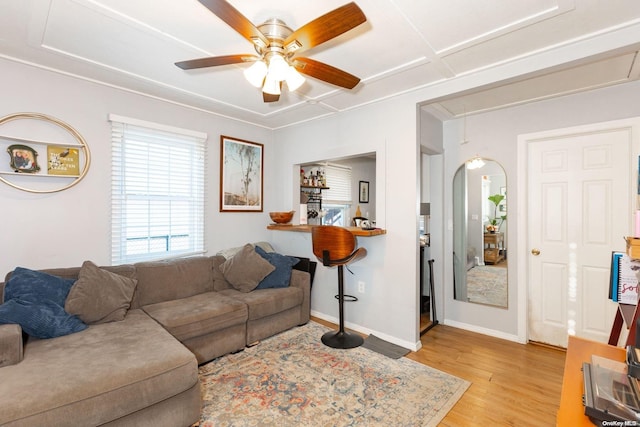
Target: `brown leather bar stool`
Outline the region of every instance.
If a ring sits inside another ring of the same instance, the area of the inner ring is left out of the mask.
[[[338,293],[336,297],[339,302],[339,330],[325,333],[322,337],[322,342],[329,347],[344,349],[357,347],[363,344],[363,339],[360,335],[346,332],[344,328],[344,304],[345,300],[343,270],[344,266],[365,257],[367,252],[365,248],[357,248],[356,238],[351,232],[344,228],[335,226],[313,226],[312,231],[312,237],[313,253],[324,266],[330,267],[338,266]],[[353,301],[357,301],[355,297],[346,295]]]

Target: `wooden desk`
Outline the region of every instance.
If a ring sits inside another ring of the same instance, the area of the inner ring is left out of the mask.
[[[582,362],[591,362],[591,355],[596,355],[618,361],[625,361],[627,351],[623,348],[617,347],[572,336],[569,336],[563,379],[560,406],[557,415],[557,426],[561,427],[572,426],[570,427],[587,426],[593,427],[594,425],[584,413],[584,407],[582,403],[583,387]]]
[[[313,226],[315,225],[282,225],[272,224],[267,226],[267,229],[272,230],[310,233]],[[368,237],[386,234],[386,230],[378,228],[371,230],[365,230],[361,228],[357,227],[343,227],[350,231],[354,235],[360,237]]]

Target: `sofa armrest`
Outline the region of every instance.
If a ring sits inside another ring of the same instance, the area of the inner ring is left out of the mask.
[[[293,266],[293,269],[308,272],[310,275],[310,286],[312,289],[317,263],[316,261],[312,261],[308,258],[304,257],[295,257],[299,259],[299,262]]]
[[[310,273],[303,271],[293,269],[291,274],[290,287],[295,287],[300,288],[303,292],[303,299],[300,312],[300,319],[299,323],[300,325],[304,324],[308,322],[310,318],[310,298],[311,290],[310,277]]]
[[[0,368],[19,363],[23,358],[23,347],[22,330],[20,326],[16,324],[2,324],[0,327]]]

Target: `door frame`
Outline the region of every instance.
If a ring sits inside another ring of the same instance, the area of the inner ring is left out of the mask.
[[[517,216],[518,220],[516,229],[517,235],[517,269],[516,274],[518,286],[517,306],[518,310],[517,319],[517,330],[518,342],[527,343],[529,339],[528,329],[529,321],[528,311],[529,307],[528,295],[529,291],[528,277],[529,261],[528,225],[529,221],[528,212],[528,184],[529,180],[528,159],[528,145],[537,141],[553,138],[566,137],[572,135],[585,134],[597,132],[628,129],[631,133],[632,155],[630,161],[632,165],[631,170],[636,172],[630,175],[632,193],[628,196],[633,199],[640,184],[638,176],[638,157],[640,153],[640,117],[594,123],[517,135],[517,169],[519,173],[517,177]],[[633,230],[633,221],[629,221],[629,230]],[[640,194],[638,198],[640,204]]]

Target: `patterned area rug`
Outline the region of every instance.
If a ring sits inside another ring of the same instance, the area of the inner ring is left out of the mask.
[[[436,426],[464,393],[471,383],[405,358],[394,360],[362,347],[348,350],[338,350],[324,346],[320,341],[320,336],[329,329],[310,321],[307,325],[284,332],[242,352],[221,357],[200,367],[200,376],[203,399],[203,413],[199,427],[245,426]]]
[[[470,302],[507,307],[507,268],[490,266],[475,266],[467,272],[467,297]]]

